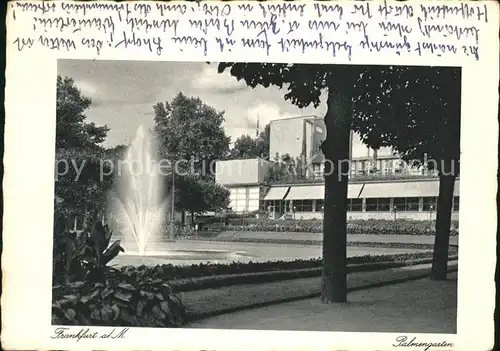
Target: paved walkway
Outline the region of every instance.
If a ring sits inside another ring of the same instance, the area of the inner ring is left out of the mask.
[[[236,237],[262,239],[281,239],[304,240],[315,240],[322,241],[322,233],[311,233],[289,232],[262,232],[240,231],[223,231],[217,237],[217,239],[228,239]],[[394,243],[405,243],[428,244],[434,244],[434,235],[387,235],[365,234],[360,235],[348,234],[346,239],[350,242],[371,242]],[[458,244],[458,236],[452,236],[450,239],[450,244],[454,245]]]
[[[227,314],[201,320],[190,324],[189,328],[284,330],[317,331],[372,332],[413,333],[456,333],[457,291],[456,273],[452,273],[446,282],[436,282],[426,278],[382,287],[350,292],[348,304],[333,304],[329,305],[321,304],[319,298],[315,298],[280,304]]]

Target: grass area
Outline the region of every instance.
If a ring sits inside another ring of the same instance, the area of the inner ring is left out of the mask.
[[[187,312],[187,320],[194,320],[227,313],[279,303],[320,296],[321,277],[307,278],[252,285],[239,285],[182,293],[182,300]],[[426,277],[430,272],[430,264],[407,268],[399,268],[389,269],[373,272],[361,272],[348,275],[348,291],[354,291],[369,287],[382,286],[387,284]],[[450,271],[455,271],[457,267],[456,263],[450,265]]]

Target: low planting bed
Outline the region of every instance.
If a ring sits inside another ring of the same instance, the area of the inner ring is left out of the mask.
[[[317,268],[322,266],[322,261],[320,257],[315,259],[307,260],[298,259],[293,261],[282,261],[250,262],[246,263],[240,262],[234,262],[227,264],[203,263],[186,266],[178,266],[170,264],[151,266],[142,265],[140,266],[122,266],[119,271],[130,277],[130,279],[142,280],[146,278],[151,279],[161,279],[168,281],[190,278],[206,277],[217,275],[240,274],[268,272],[312,268]],[[350,257],[347,259],[348,265],[363,264],[370,264],[384,262],[401,262],[405,261],[432,257],[432,252],[414,252],[410,253],[406,253],[379,255],[367,255]]]
[[[435,235],[435,229],[434,231],[435,222],[427,220],[423,221],[405,219],[393,220],[370,219],[366,220],[350,220],[347,224],[347,234],[365,234],[367,233],[381,235]],[[231,222],[223,229],[230,231],[289,232],[296,232],[319,233],[323,231],[323,224],[322,220],[310,219],[312,220],[279,220],[257,219],[247,219],[239,223]],[[458,221],[453,221],[452,226],[451,235],[458,235]]]
[[[310,268],[265,272],[240,274],[218,275],[206,277],[192,278],[181,279],[169,282],[176,292],[184,292],[197,291],[207,289],[214,289],[231,286],[238,285],[259,284],[307,278],[322,276],[322,267],[316,268]],[[403,261],[380,262],[361,264],[355,264],[347,267],[348,274],[363,272],[370,272],[401,267],[432,263],[432,257]],[[452,256],[449,260],[455,260],[458,256]]]
[[[234,236],[221,238],[216,236],[212,237],[198,237],[194,236],[185,239],[192,240],[222,242],[243,242],[248,243],[271,244],[284,244],[307,245],[322,245],[322,240],[306,239],[267,238],[258,238]],[[434,244],[418,243],[381,242],[359,241],[349,241],[345,244],[350,247],[360,247],[383,248],[395,248],[408,249],[429,250],[433,250]]]

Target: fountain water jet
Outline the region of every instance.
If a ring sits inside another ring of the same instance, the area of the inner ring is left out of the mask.
[[[161,239],[162,231],[166,216],[168,200],[164,190],[164,178],[160,172],[156,158],[158,147],[156,140],[152,134],[141,126],[137,130],[135,138],[126,151],[124,160],[120,163],[118,171],[118,181],[112,193],[111,206],[110,210],[116,221],[118,231],[123,233],[123,242],[135,242],[137,249],[136,254],[145,255],[148,242],[153,242]]]

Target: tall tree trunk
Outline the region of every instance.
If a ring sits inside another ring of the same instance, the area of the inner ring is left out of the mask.
[[[450,174],[450,172],[440,173],[439,178],[439,193],[437,203],[436,221],[435,230],[436,230],[431,275],[431,279],[436,280],[445,280],[447,277],[447,267],[449,251],[449,247],[451,220],[452,206],[454,187],[456,178],[455,174]]]
[[[195,226],[194,219],[194,212],[192,209],[190,214],[191,218],[191,227],[194,227]]]
[[[182,210],[181,213],[181,219],[182,227],[186,226],[185,225],[185,216],[186,214],[184,210]]]
[[[328,109],[324,120],[328,134],[322,145],[322,150],[325,155],[325,194],[323,232],[323,256],[322,289],[321,301],[324,303],[347,302],[347,254],[346,250],[347,236],[347,195],[349,164],[350,135],[352,116],[352,97],[354,84],[357,77],[352,67],[343,68],[349,72],[343,72],[343,77],[336,76],[334,82],[330,83],[328,90]]]

